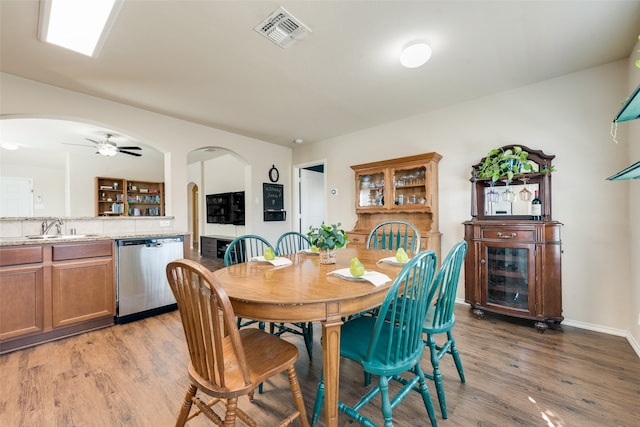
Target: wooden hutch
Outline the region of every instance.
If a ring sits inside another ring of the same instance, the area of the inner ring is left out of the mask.
[[[353,230],[348,232],[349,244],[364,247],[370,232],[375,225],[386,220],[403,220],[411,222],[419,229],[421,236],[421,250],[431,249],[435,251],[440,261],[441,234],[439,230],[438,205],[438,163],[442,157],[439,153],[432,152],[423,154],[351,166],[355,173],[355,206],[357,220]]]
[[[470,304],[477,318],[481,318],[485,311],[521,318],[535,320],[535,326],[541,334],[551,325],[557,326],[562,320],[561,257],[561,223],[552,220],[551,201],[551,173],[543,170],[552,170],[551,161],[555,156],[520,146],[529,153],[528,161],[533,167],[534,172],[515,175],[511,181],[502,178],[493,184],[491,178],[478,178],[478,171],[484,159],[472,167],[471,220],[465,222],[465,239],[469,245],[465,263],[465,301]],[[534,220],[531,214],[531,201],[536,190],[539,194],[539,198],[542,202],[542,220]],[[501,147],[506,150],[514,145]]]

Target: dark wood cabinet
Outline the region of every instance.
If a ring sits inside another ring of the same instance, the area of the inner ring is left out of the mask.
[[[514,220],[506,221],[465,221],[465,239],[468,243],[469,247],[465,263],[465,301],[471,305],[478,319],[487,311],[536,321],[535,326],[541,333],[546,330],[549,323],[558,325],[562,320],[561,259],[561,224],[553,221],[545,222],[526,222]]]
[[[535,320],[535,326],[541,334],[551,325],[558,325],[562,320],[561,255],[561,223],[552,220],[551,203],[551,174],[538,172],[542,167],[551,169],[551,157],[539,151],[530,151],[530,160],[535,163],[534,173],[513,177],[523,184],[515,188],[512,182],[490,183],[491,179],[478,179],[476,171],[480,163],[473,166],[472,177],[472,219],[464,223],[468,251],[465,261],[465,301],[470,304],[477,318],[481,318],[486,311],[514,317]],[[533,187],[539,194],[543,204],[542,220],[533,220],[527,210],[531,197],[520,197],[519,191],[530,191]],[[515,191],[515,200],[507,201],[502,197],[498,200],[489,200],[492,192]],[[504,186],[497,190],[498,185]],[[520,206],[514,207],[517,202]]]
[[[201,256],[209,258],[218,259],[224,259],[224,255],[229,244],[232,242],[233,238],[211,235],[213,236],[201,236],[200,241]]]

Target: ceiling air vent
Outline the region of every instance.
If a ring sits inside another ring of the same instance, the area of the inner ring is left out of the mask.
[[[305,37],[311,30],[305,25],[283,8],[280,7],[268,17],[264,21],[254,28],[256,31],[283,48],[289,47],[297,40]]]

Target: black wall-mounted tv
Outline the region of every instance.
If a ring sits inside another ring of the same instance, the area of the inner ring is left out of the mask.
[[[240,192],[231,192],[206,195],[207,223],[245,225],[245,194],[243,190]]]

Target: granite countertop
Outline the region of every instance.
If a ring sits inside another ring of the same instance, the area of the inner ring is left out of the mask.
[[[25,236],[4,237],[0,237],[0,247],[4,246],[25,245],[39,245],[56,243],[69,243],[102,240],[110,240],[134,238],[160,238],[165,237],[189,235],[191,233],[185,232],[174,232],[152,233],[146,232],[147,233],[110,234],[96,234],[66,235],[60,238],[48,238],[44,239],[36,238],[29,238]]]

